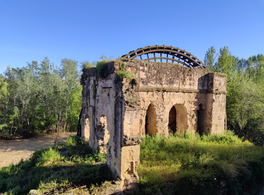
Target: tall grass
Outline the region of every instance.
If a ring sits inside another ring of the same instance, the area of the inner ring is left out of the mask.
[[[27,194],[32,189],[37,189],[39,194],[50,194],[63,193],[79,186],[86,186],[85,189],[89,191],[90,186],[99,185],[104,182],[112,180],[112,174],[105,162],[106,158],[106,154],[93,153],[92,149],[84,141],[84,139],[76,137],[69,137],[65,145],[59,145],[36,151],[29,160],[25,161],[22,160],[18,165],[11,165],[7,167],[0,168],[0,193],[9,194]],[[102,162],[99,164],[96,162]]]
[[[140,159],[141,161],[138,167],[140,189],[139,194],[150,194],[157,193],[160,189],[163,194],[200,194],[214,194],[227,192],[234,194],[245,192],[246,194],[250,190],[261,191],[264,175],[264,152],[263,147],[258,147],[233,135],[232,132],[227,131],[226,133],[218,135],[200,136],[196,134],[178,134],[165,138],[161,136],[157,136],[151,137],[147,136],[142,139]]]

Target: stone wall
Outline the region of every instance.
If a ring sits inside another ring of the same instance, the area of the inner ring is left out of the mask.
[[[220,133],[224,131],[224,121],[226,113],[225,107],[226,99],[226,75],[218,73],[212,73],[203,69],[182,67],[174,64],[166,64],[136,60],[126,61],[118,61],[110,62],[107,67],[108,75],[106,78],[98,78],[95,67],[84,70],[81,81],[83,87],[82,122],[81,133],[88,140],[91,147],[107,153],[107,163],[116,175],[122,179],[122,183],[124,190],[133,188],[137,179],[137,165],[139,164],[140,146],[140,137],[148,134],[153,135],[156,133],[166,136],[177,131],[183,132],[216,133]],[[130,72],[134,75],[135,79],[120,79],[117,75],[121,69]]]

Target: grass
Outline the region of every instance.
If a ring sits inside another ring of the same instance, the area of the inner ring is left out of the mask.
[[[140,163],[137,170],[140,177],[138,183],[140,188],[134,193],[139,195],[156,194],[161,194],[165,195],[176,194],[257,194],[263,191],[264,173],[264,148],[242,140],[229,131],[219,135],[200,136],[196,134],[176,134],[168,137],[156,136],[142,138],[141,146]],[[32,189],[36,189],[39,194],[60,194],[64,193],[83,194],[93,193],[96,194],[109,194],[105,191],[101,192],[97,189],[107,189],[111,188],[112,178],[112,174],[105,162],[106,156],[93,151],[82,138],[69,137],[66,144],[61,145],[55,142],[53,147],[36,151],[28,161],[22,161],[17,165],[11,165],[0,169],[0,193],[9,194],[26,194]]]
[[[106,154],[93,153],[91,148],[85,143],[83,139],[74,137],[69,137],[66,144],[62,145],[54,144],[55,146],[36,151],[30,159],[26,161],[22,161],[17,165],[11,165],[7,167],[0,168],[0,193],[9,194],[27,194],[32,189],[37,189],[39,194],[51,194],[71,192],[77,189],[79,194],[79,188],[81,187],[83,191],[89,191],[102,184],[112,181],[112,174],[105,162],[106,158]]]
[[[163,194],[228,194],[255,194],[263,190],[264,172],[264,152],[263,147],[254,146],[253,144],[246,141],[244,142],[227,130],[226,134],[203,136],[188,134],[184,135],[180,134],[166,138],[160,136],[148,137],[142,138],[140,159],[141,161],[138,167],[138,173],[140,177],[138,194],[154,194],[160,192]]]

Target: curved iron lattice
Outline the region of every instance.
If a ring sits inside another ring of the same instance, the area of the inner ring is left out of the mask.
[[[191,67],[195,67],[205,69],[207,69],[205,65],[197,58],[190,53],[189,53],[184,50],[175,47],[169,46],[160,45],[156,45],[154,46],[148,46],[144,48],[140,48],[136,50],[131,51],[127,54],[122,56],[121,58],[127,58],[134,59],[138,57],[142,60],[151,61],[155,61],[160,60],[160,62],[164,62],[161,60],[166,60],[166,64],[167,62],[168,64],[169,60],[173,63],[178,63],[183,66]],[[149,56],[149,54],[153,54],[153,56]],[[158,57],[157,54],[161,54]],[[145,58],[142,57],[147,57]]]

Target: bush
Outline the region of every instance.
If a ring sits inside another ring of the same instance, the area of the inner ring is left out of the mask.
[[[101,78],[105,78],[107,77],[109,73],[108,72],[108,67],[109,61],[103,60],[105,61],[101,61],[97,62],[96,68],[98,76]]]

